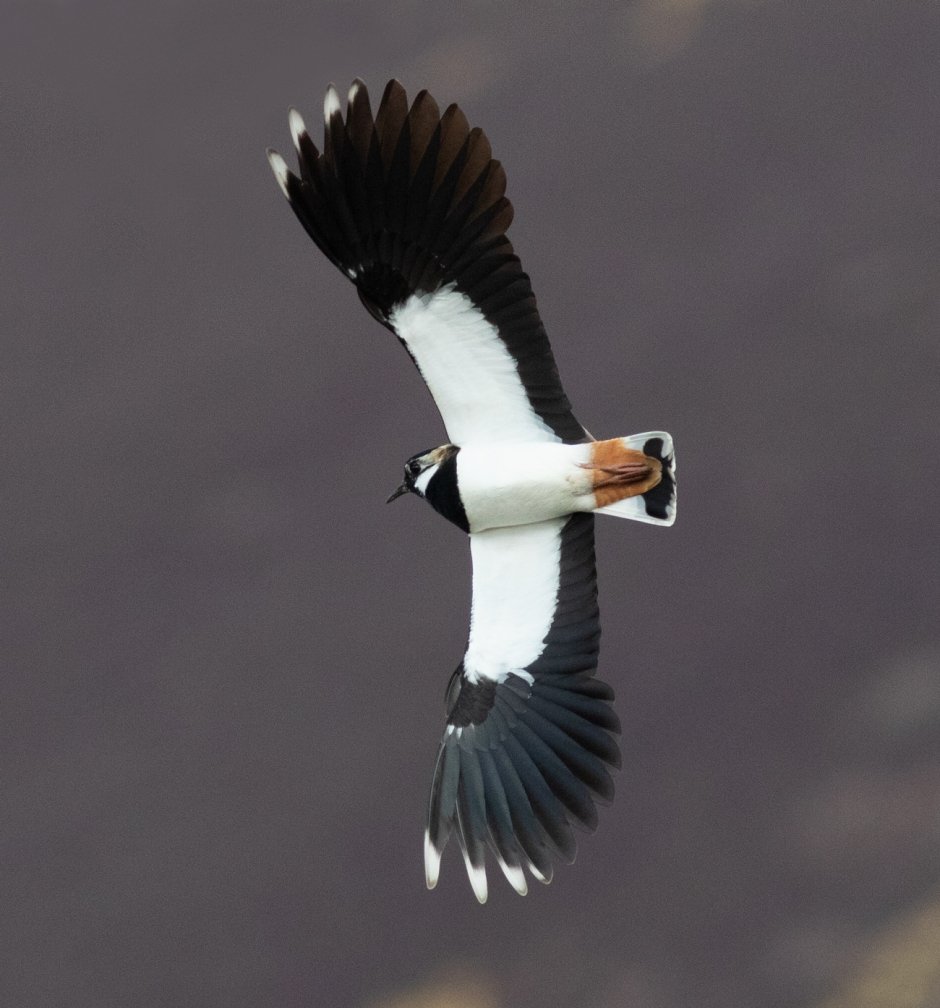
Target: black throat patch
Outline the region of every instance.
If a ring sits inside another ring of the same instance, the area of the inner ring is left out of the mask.
[[[425,498],[437,512],[467,533],[470,531],[466,513],[459,492],[457,477],[457,456],[460,448],[456,448],[452,454],[442,463],[429,481],[425,493]]]

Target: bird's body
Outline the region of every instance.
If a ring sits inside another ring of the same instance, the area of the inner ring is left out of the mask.
[[[450,442],[408,460],[404,481],[392,498],[412,491],[469,535],[473,570],[473,599],[467,648],[446,692],[447,723],[434,774],[425,840],[427,885],[436,886],[442,850],[452,834],[458,839],[476,897],[486,900],[485,850],[489,849],[515,889],[526,892],[525,869],[542,882],[551,881],[554,858],[571,861],[577,848],[571,826],[594,827],[597,803],[614,796],[609,767],[620,766],[611,689],[595,678],[599,635],[593,529],[595,511],[668,526],[675,516],[674,458],[671,437],[661,431],[596,442],[575,419],[563,390],[529,282],[506,235],[513,209],[504,195],[505,175],[480,129],[471,129],[456,105],[442,113],[425,91],[409,107],[401,84],[390,82],[374,117],[365,87],[358,80],[351,86],[345,119],[335,89],[326,91],[324,152],[317,151],[299,115],[291,109],[290,123],[301,169],[293,175],[278,154],[268,152],[275,175],[297,216],[321,250],[354,284],[370,313],[398,336],[419,369],[441,412]]]
[[[626,516],[646,519],[644,493],[654,491],[662,480],[662,461],[652,453],[663,447],[642,449],[648,442],[668,435],[653,433],[631,437],[573,444],[554,442],[504,442],[463,445],[445,460],[454,464],[438,468],[416,488],[440,513],[470,533],[549,520],[577,512],[590,512],[638,497],[642,500],[621,508]],[[458,497],[460,509],[453,507]]]

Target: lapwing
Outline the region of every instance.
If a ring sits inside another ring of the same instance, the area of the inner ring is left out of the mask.
[[[325,93],[323,151],[317,149],[298,111],[290,109],[289,122],[300,169],[296,175],[273,149],[267,152],[275,177],[295,214],[320,250],[352,281],[369,313],[399,338],[428,386],[442,417],[449,441],[407,460],[402,484],[388,500],[411,492],[469,535],[472,564],[472,603],[467,648],[445,691],[446,724],[433,775],[424,844],[427,887],[436,886],[443,849],[455,835],[477,900],[487,900],[486,851],[490,851],[513,889],[527,893],[526,871],[543,884],[552,880],[554,861],[571,862],[577,850],[573,827],[596,828],[598,803],[610,802],[615,790],[610,770],[621,765],[612,689],[595,677],[600,631],[596,589],[594,512],[670,526],[677,506],[672,437],[663,431],[596,441],[576,419],[564,391],[530,283],[506,234],[513,216],[502,165],[492,157],[488,138],[453,103],[443,112],[425,89],[409,104],[401,83],[389,81],[374,115],[366,87],[357,79],[349,89],[345,117],[334,86]]]

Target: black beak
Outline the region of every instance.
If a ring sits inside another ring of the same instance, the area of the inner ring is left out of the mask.
[[[409,492],[410,488],[407,484],[403,482],[389,497],[385,503],[390,503],[405,493]]]

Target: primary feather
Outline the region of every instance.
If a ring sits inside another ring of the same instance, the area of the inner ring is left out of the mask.
[[[355,285],[367,309],[402,340],[432,392],[450,438],[456,444],[498,440],[584,440],[585,432],[571,412],[529,282],[506,234],[514,213],[505,193],[505,173],[481,130],[471,128],[455,104],[442,113],[427,91],[420,92],[409,108],[404,89],[397,81],[389,81],[374,117],[365,85],[356,80],[350,90],[345,118],[335,88],[326,92],[323,152],[317,149],[298,112],[291,110],[290,121],[300,172],[293,174],[278,154],[268,152],[275,174],[297,217],[320,249]]]

